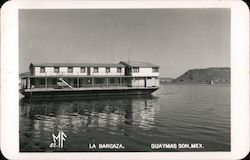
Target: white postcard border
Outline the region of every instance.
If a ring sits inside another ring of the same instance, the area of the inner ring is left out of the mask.
[[[210,158],[227,159],[239,159],[244,157],[249,151],[249,11],[247,6],[244,2],[238,1],[9,1],[3,5],[1,12],[1,97],[1,150],[4,156],[11,159],[54,159],[58,158],[63,159],[139,159],[206,159]],[[18,73],[18,65],[19,61],[18,52],[18,9],[97,9],[99,8],[107,8],[105,9],[118,8],[122,9],[131,8],[231,8],[231,152],[118,152],[80,152],[42,153],[19,153],[19,126]]]

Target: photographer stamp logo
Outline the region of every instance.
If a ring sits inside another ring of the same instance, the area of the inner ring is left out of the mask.
[[[52,143],[48,146],[51,148],[63,148],[64,144],[64,141],[66,141],[67,136],[63,131],[59,131],[58,135],[56,137],[53,133],[52,135],[53,139],[53,143]]]

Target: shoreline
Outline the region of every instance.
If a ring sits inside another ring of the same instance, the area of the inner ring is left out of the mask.
[[[231,85],[231,82],[215,82],[212,84],[211,84],[207,82],[160,82],[160,85],[171,84],[181,85],[184,84],[188,84],[192,85],[197,84],[212,85]]]

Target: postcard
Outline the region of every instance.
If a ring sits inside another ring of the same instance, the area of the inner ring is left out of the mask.
[[[249,10],[246,4],[240,1],[90,1],[9,1],[3,5],[1,12],[1,143],[1,149],[4,156],[9,159],[215,159],[237,159],[244,158],[249,152],[249,19]]]

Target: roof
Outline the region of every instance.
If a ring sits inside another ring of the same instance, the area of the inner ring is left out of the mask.
[[[118,63],[120,64],[110,63],[48,63],[36,64],[32,64],[31,62],[31,66],[32,65],[35,67],[125,67],[125,65]]]
[[[140,67],[144,68],[151,67],[158,67],[160,66],[147,62],[138,62],[134,61],[126,62],[121,61],[120,64],[124,64],[125,66],[132,67]]]

